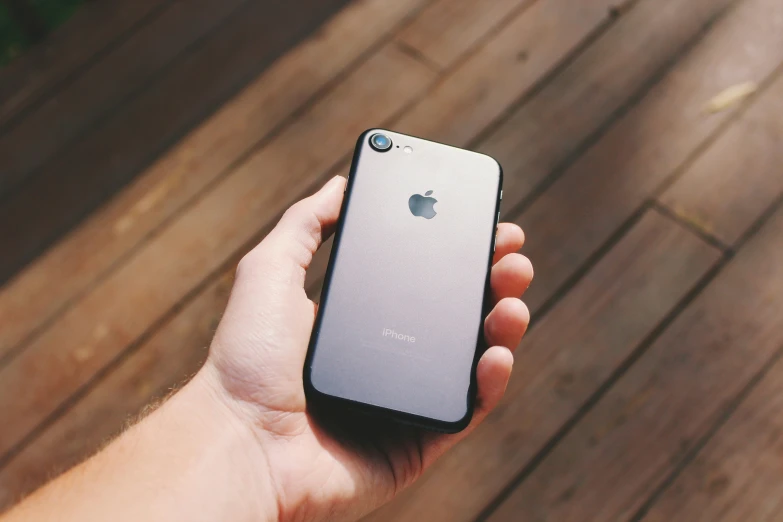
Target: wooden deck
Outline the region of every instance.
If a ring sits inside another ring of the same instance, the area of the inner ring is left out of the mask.
[[[371,521],[669,521],[750,521],[783,519],[783,147],[783,1],[774,0],[365,0],[322,2],[305,17],[299,3],[238,0],[127,0],[91,3],[44,43],[0,73],[0,278],[7,279],[0,294],[0,510],[52,475],[90,454],[146,406],[198,370],[226,301],[236,261],[269,230],[287,206],[347,167],[355,138],[365,127],[382,126],[492,154],[505,166],[503,218],[523,225],[537,277],[527,296],[534,324],[517,352],[514,375],[502,405],[477,432],[448,454],[412,489],[367,519]],[[708,102],[727,88],[752,81],[756,93],[708,111]],[[320,252],[308,278],[308,293],[317,296],[327,256]]]

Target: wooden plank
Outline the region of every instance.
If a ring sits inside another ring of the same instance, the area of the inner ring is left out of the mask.
[[[779,116],[783,111],[783,78],[778,78],[769,91],[735,124],[671,187],[661,196],[660,201],[685,220],[713,235],[730,246],[735,243],[763,209],[767,208],[783,190],[783,176],[780,169],[783,164],[783,123]]]
[[[612,235],[686,160],[693,151],[707,140],[737,109],[713,115],[704,114],[703,108],[707,100],[726,87],[748,80],[763,81],[783,61],[783,34],[775,21],[777,16],[783,16],[783,4],[774,0],[749,0],[738,4],[726,17],[716,23],[708,33],[660,82],[653,86],[643,100],[625,114],[597,140],[595,144],[558,176],[516,219],[528,232],[526,251],[536,264],[548,268],[537,272],[535,281],[526,294],[526,300],[533,311],[537,310],[589,260]],[[535,118],[516,120],[520,128],[504,126],[501,136],[490,138],[495,143],[507,143],[510,147],[482,146],[482,150],[493,150],[508,169],[508,188],[504,188],[504,201],[509,207],[517,196],[530,191],[519,188],[538,172],[537,168],[518,170],[519,158],[529,167],[530,147],[520,142],[512,146],[516,139],[509,135],[525,136],[525,127],[535,126],[535,132],[551,138],[544,146],[560,149],[559,140],[576,118],[562,113],[560,118],[538,127]],[[674,33],[667,31],[660,38],[671,38]],[[534,231],[541,229],[549,231],[545,236]],[[677,23],[681,28],[684,23],[680,18]],[[605,62],[602,54],[597,63]]]
[[[153,238],[127,263],[111,274],[76,306],[67,310],[57,324],[47,330],[22,353],[0,371],[0,417],[14,420],[0,435],[0,454],[4,454],[52,413],[64,400],[90,381],[92,377],[171,312],[191,292],[196,291],[207,276],[220,271],[232,256],[247,249],[259,232],[342,158],[352,151],[356,137],[372,121],[383,122],[421,93],[434,78],[431,70],[393,46],[387,45],[265,147],[257,152],[181,217]],[[378,98],[390,101],[379,104]]]
[[[232,14],[230,23],[223,24],[205,40],[167,69],[166,74],[146,88],[90,133],[55,156],[0,209],[0,236],[4,249],[12,254],[0,258],[0,275],[6,277],[35,257],[47,245],[75,224],[136,175],[156,157],[251,80],[281,54],[312,31],[334,10],[347,0],[310,1],[306,4],[287,2],[250,2],[246,9]],[[223,3],[210,0],[206,0],[210,5]]]
[[[780,464],[780,456],[783,450],[783,363],[777,362],[724,426],[652,507],[651,511],[642,520],[646,522],[678,520],[713,522],[776,521],[783,510],[783,475]]]
[[[439,0],[427,7],[417,19],[401,32],[399,40],[439,67],[446,68],[452,65],[458,57],[463,56],[472,46],[474,42],[487,36],[493,28],[514,17],[537,0],[494,0],[490,2],[477,2],[473,0]]]
[[[44,432],[33,445],[27,447],[0,470],[0,511],[39,486],[52,476],[74,465],[95,451],[126,424],[127,420],[136,416],[152,401],[167,395],[171,389],[180,385],[199,369],[207,353],[205,339],[211,339],[220,317],[213,315],[215,310],[224,310],[233,279],[227,275],[214,282],[176,317],[125,361],[101,383],[100,387],[92,390],[62,419]]]
[[[579,521],[588,520],[629,520],[650,494],[715,422],[746,385],[783,345],[783,262],[783,210],[779,212],[763,229],[653,344],[644,355],[556,447],[526,481],[522,483],[488,520],[495,521],[518,520],[521,514],[535,520]]]
[[[397,24],[422,4],[422,0],[401,0],[390,4],[384,0],[370,0],[350,5],[332,20],[315,36],[281,59],[202,125],[192,132],[108,204],[96,212],[83,224],[0,290],[0,316],[8,319],[0,331],[0,357],[16,350],[41,328],[62,313],[63,309],[114,268],[142,241],[173,217],[230,168],[289,124],[291,115],[303,110],[336,82],[368,48],[383,40]],[[65,269],[70,277],[60,277]]]
[[[206,0],[186,0],[173,3],[158,16],[142,27],[126,41],[76,77],[64,88],[13,125],[5,129],[0,140],[0,169],[3,173],[0,183],[0,197],[6,196],[58,152],[73,145],[73,140],[82,135],[121,102],[146,85],[154,75],[167,67],[194,42],[208,34],[244,4],[246,0],[228,0],[221,2]]]
[[[554,70],[570,55],[577,52],[588,39],[610,21],[609,7],[613,5],[627,6],[631,1],[601,0],[575,3],[567,0],[541,0],[529,7],[511,21],[477,52],[473,54],[450,75],[439,83],[433,91],[395,125],[402,131],[455,145],[466,146],[482,131],[505,112],[512,103],[531,92],[540,81]],[[628,64],[619,76],[622,80],[644,78],[649,75],[648,62],[639,59],[629,60],[630,52],[616,59]],[[438,35],[439,23],[423,15],[416,26],[422,34]],[[605,106],[596,105],[593,115],[610,113]],[[650,32],[657,33],[661,28],[654,19],[649,22]],[[488,3],[472,2],[476,9],[482,10]],[[649,60],[653,61],[660,55],[653,51]],[[423,24],[425,20],[431,23],[425,32]]]
[[[43,97],[50,96],[73,75],[78,73],[105,50],[128,38],[136,29],[168,4],[168,0],[133,0],[116,2],[88,2],[79,9],[68,22],[48,36],[46,40],[27,51],[0,71],[0,129],[5,127],[27,109],[40,102]]]
[[[719,257],[718,252],[666,218],[653,212],[645,215],[620,243],[585,276],[566,298],[531,329],[524,344],[515,355],[515,370],[502,404],[473,435],[451,451],[426,474],[418,486],[372,516],[368,520],[473,520],[610,374],[637,346]]]

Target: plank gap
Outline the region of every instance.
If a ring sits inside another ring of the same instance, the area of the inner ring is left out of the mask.
[[[124,361],[133,354],[170,322],[189,304],[229,270],[233,271],[236,264],[242,255],[258,243],[277,223],[286,209],[281,209],[265,222],[264,226],[232,252],[225,260],[210,271],[172,305],[147,326],[126,346],[99,368],[71,393],[55,406],[42,420],[38,422],[18,441],[10,446],[6,452],[0,455],[0,470],[11,460],[42,434],[93,389],[121,366]],[[320,174],[298,191],[294,197],[294,201],[301,199],[312,193],[339,170],[345,166],[351,157],[351,153],[346,153],[333,162]],[[389,125],[390,121],[398,117],[398,113],[393,113],[382,121],[382,126]],[[415,99],[416,95],[410,96]]]
[[[733,248],[695,222],[684,218],[656,200],[651,200],[650,207],[664,217],[678,224],[704,241],[722,252],[724,255],[733,256],[735,252]]]
[[[727,262],[729,258],[721,257],[674,306],[629,355],[621,362],[604,382],[597,388],[566,422],[555,433],[528,462],[525,466],[487,506],[477,518],[475,522],[485,522],[516,489],[521,484],[528,478],[558,445],[607,393],[614,385],[644,354],[647,350],[676,318],[692,303],[701,292],[720,272]],[[636,218],[635,222],[639,221],[644,212],[652,210],[646,205],[641,215]],[[542,313],[548,312],[542,306]],[[627,229],[633,228],[633,222]]]
[[[739,4],[741,0],[733,0],[710,17],[679,50],[660,67],[641,88],[636,91],[623,103],[619,105],[597,129],[591,133],[559,164],[539,183],[524,197],[509,210],[507,215],[509,219],[516,219],[522,214],[563,175],[614,126],[614,124],[626,115],[679,63],[681,58],[686,55],[698,45],[716,23],[722,19]],[[623,16],[617,16],[608,22],[606,29],[610,28],[616,20],[620,20]],[[506,115],[509,119],[513,114],[512,110]],[[502,125],[505,121],[498,121],[498,127]],[[594,40],[600,39],[600,33]],[[475,146],[479,145],[478,141]]]
[[[766,362],[763,366],[729,402],[725,405],[723,410],[714,423],[707,431],[685,454],[682,459],[655,489],[636,512],[629,518],[629,522],[640,522],[650,511],[661,497],[671,486],[683,472],[729,420],[752,392],[770,371],[783,357],[783,344]]]
[[[197,204],[234,171],[238,169],[250,158],[265,147],[282,133],[293,123],[299,119],[356,71],[382,48],[393,40],[396,33],[412,21],[424,8],[436,0],[428,0],[408,14],[381,38],[376,41],[338,72],[333,78],[326,82],[288,115],[275,125],[257,141],[218,172],[216,176],[195,193],[170,215],[165,217],[134,243],[134,245],[115,259],[88,284],[68,298],[43,322],[35,328],[4,355],[0,356],[0,371],[34,342],[73,305],[102,284],[116,271],[124,265],[171,224],[175,222]],[[261,237],[269,231],[265,229]]]
[[[440,73],[445,69],[438,64],[431,60],[417,49],[402,40],[397,39],[395,43],[400,51],[423,64],[432,70],[433,72]]]
[[[593,268],[627,235],[642,218],[649,209],[650,205],[649,201],[642,205],[627,219],[617,228],[615,232],[590,255],[563,283],[552,292],[551,296],[542,303],[531,315],[531,325],[543,317],[564,298],[575,285]]]
[[[576,46],[574,50],[561,60],[549,73],[542,76],[540,80],[536,82],[532,88],[510,104],[504,113],[480,130],[473,139],[468,142],[467,148],[476,149],[513,116],[516,112],[539,94],[550,83],[574,62],[578,60],[586,50],[590,48],[592,44],[598,40],[628,12],[642,0],[630,0],[622,10],[622,14],[609,17],[597,26]],[[529,57],[528,51],[520,51],[517,56],[520,61],[527,61]]]
[[[614,394],[623,387],[619,382],[622,378],[630,379],[634,371],[644,367],[643,363],[635,364],[639,359],[656,348],[667,335],[671,337],[672,329],[678,334],[677,325],[689,317],[686,312],[691,312],[705,299],[704,295],[725,280],[737,259],[722,256],[666,317],[635,350],[622,365],[622,371],[615,371],[609,380],[601,386],[600,395],[596,394],[587,406],[579,410],[580,419],[568,419],[569,431],[560,430],[556,441],[546,444],[548,453],[536,461],[538,467],[557,450],[562,463],[563,452],[569,450],[558,446],[567,445],[566,438],[570,436],[572,446],[574,437],[584,437],[585,430],[578,431],[580,424],[590,426],[587,416],[601,409],[610,394]],[[671,468],[652,488],[645,498],[641,499],[641,505],[628,520],[637,521],[654,507],[655,502],[687,467],[714,435],[727,421],[767,373],[783,355],[783,346],[773,350],[760,366],[739,388],[733,395],[720,403],[715,417],[700,436],[671,464]],[[747,241],[753,240],[757,233],[775,218],[783,207],[783,194],[754,222],[754,232],[748,235]],[[520,492],[522,483],[536,470],[532,469],[516,483],[516,487],[509,490],[505,498],[495,505],[496,511],[504,501]],[[486,513],[484,520],[494,515],[495,511]],[[505,506],[505,517],[509,515],[509,506]],[[766,236],[758,240],[770,240]]]
[[[665,178],[653,192],[653,197],[656,201],[660,201],[664,193],[711,147],[720,139],[731,126],[745,115],[759,98],[763,96],[775,83],[779,78],[783,78],[783,63],[780,63],[771,73],[760,81],[758,88],[754,93],[743,100],[733,110],[707,137],[704,141],[697,146],[688,156],[669,176]]]
[[[4,188],[0,198],[0,208],[11,200],[26,186],[34,182],[51,164],[57,164],[64,152],[68,151],[75,144],[82,141],[85,137],[95,133],[129,104],[149,90],[170,72],[170,68],[174,67],[196,53],[205,42],[223,27],[232,22],[251,6],[252,2],[245,1],[239,4],[220,21],[181,49],[165,66],[153,71],[136,87],[118,98],[106,108],[104,112],[96,116],[94,120],[87,123],[83,128],[61,143],[56,151],[52,152],[45,161],[32,169]],[[192,125],[182,133],[187,134],[196,125]],[[3,282],[5,274],[0,274],[0,282]]]

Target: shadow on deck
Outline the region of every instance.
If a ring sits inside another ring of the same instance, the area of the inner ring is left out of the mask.
[[[236,261],[266,234],[286,207],[347,167],[355,138],[365,128],[381,126],[488,153],[505,166],[503,218],[526,229],[525,252],[536,266],[536,279],[525,297],[535,321],[515,356],[515,372],[503,403],[476,432],[435,465],[414,487],[368,518],[372,520],[757,520],[777,518],[783,489],[783,470],[766,462],[781,452],[783,312],[783,175],[783,77],[783,4],[778,0],[530,0],[384,0],[301,2],[139,0],[89,4],[51,37],[0,73],[0,275],[6,282],[0,294],[0,506],[6,506],[49,476],[83,459],[152,401],[165,395],[199,368],[227,300]],[[307,293],[317,298],[327,258],[322,250],[307,275]],[[722,92],[724,97],[713,112],[705,109]],[[744,83],[745,96],[731,96]]]

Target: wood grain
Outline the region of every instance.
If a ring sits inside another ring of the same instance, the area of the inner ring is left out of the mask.
[[[758,1],[743,4],[714,26],[699,44],[656,86],[642,102],[599,140],[595,147],[576,163],[517,220],[528,233],[524,251],[538,268],[536,279],[524,298],[534,312],[613,233],[630,217],[654,189],[728,114],[704,122],[701,108],[717,89],[750,78],[763,78],[779,64],[778,52],[766,53],[767,41],[781,37],[775,28],[780,6]],[[494,469],[508,458],[504,454],[491,464],[491,471],[472,481],[467,477],[453,479],[460,469],[473,471],[485,461],[481,448],[499,445],[501,437],[491,439],[477,436],[467,442],[465,451],[458,448],[422,482],[377,515],[378,520],[416,519],[438,507],[451,515],[450,502],[461,503],[453,512],[462,513],[461,502],[470,503],[475,495],[488,503],[501,489],[505,479],[493,479]],[[686,8],[672,11],[679,27],[691,30],[690,37],[722,7],[711,3],[713,11],[705,4],[689,25],[682,16]],[[503,477],[513,477],[560,426],[554,423],[538,441],[539,447],[529,450]],[[556,140],[568,117],[564,112],[561,119],[550,122],[551,132],[540,126],[534,134]],[[529,170],[515,170],[512,166],[504,184],[504,203],[509,205],[508,184],[532,174]],[[508,148],[523,158],[530,158],[529,151],[538,148],[516,141],[516,148]],[[511,135],[526,127],[528,119],[515,119],[519,127],[504,125],[501,132]],[[603,63],[603,54],[591,55],[592,46],[580,57]],[[524,441],[521,437],[501,446],[507,452]],[[509,430],[527,413],[520,411],[517,417],[508,417]],[[484,508],[479,503],[467,511],[466,520]],[[604,230],[600,242],[590,235],[590,230]],[[589,101],[587,97],[574,111],[585,111]],[[626,15],[628,20],[646,4],[642,3]],[[662,29],[663,38],[674,38],[676,33]],[[624,40],[617,40],[611,48],[623,48]],[[465,489],[454,492],[454,484],[466,484]],[[647,24],[647,16],[636,18],[638,24]],[[541,371],[542,363],[531,364],[535,372]],[[570,81],[563,86],[579,84],[565,72]],[[632,35],[637,31],[622,28],[623,34]],[[512,391],[508,401],[521,400]],[[630,321],[637,314],[628,309]],[[690,36],[680,35],[681,42],[687,41]],[[579,67],[578,59],[569,67]],[[504,166],[509,162],[501,156]],[[608,31],[604,38],[612,38]]]
[[[465,147],[488,125],[505,111],[516,99],[529,93],[540,79],[552,71],[572,54],[578,51],[585,38],[608,20],[610,0],[574,5],[570,0],[541,0],[519,14],[489,41],[451,72],[443,76],[437,83],[412,109],[401,116],[394,126],[399,131],[458,146]],[[317,253],[307,277],[307,288],[313,298],[318,297],[329,255],[329,249],[323,249]],[[429,32],[436,32],[439,22],[433,18]],[[420,32],[424,30],[423,20],[414,24]],[[519,59],[520,51],[526,54],[524,61]],[[429,21],[429,16],[426,11],[422,16]],[[478,10],[485,4],[474,4]]]
[[[661,481],[715,422],[727,406],[780,348],[783,343],[783,264],[779,262],[783,254],[783,211],[780,211],[655,342],[644,355],[608,392],[577,426],[555,448],[535,471],[502,505],[489,520],[494,521],[518,520],[521,514],[533,520],[579,521],[588,520],[628,520]]]
[[[474,433],[437,463],[412,490],[372,516],[368,520],[473,520],[550,438],[582,405],[595,390],[633,350],[718,258],[716,251],[677,225],[654,213],[648,213],[628,234],[550,313],[534,326],[515,355],[514,373],[501,405]]]
[[[783,447],[783,364],[777,362],[729,420],[654,505],[643,521],[736,522],[752,521],[767,522],[778,520],[783,509],[783,473],[780,460]]]
[[[548,268],[537,272],[535,281],[526,294],[526,299],[532,310],[537,310],[607,242],[615,231],[683,165],[696,148],[707,142],[710,137],[737,109],[709,116],[703,112],[704,104],[717,92],[728,86],[750,79],[761,81],[768,77],[783,60],[783,35],[775,19],[783,15],[783,4],[772,0],[749,0],[743,2],[712,26],[708,33],[650,90],[645,97],[596,140],[594,145],[559,175],[515,220],[528,231],[526,251],[536,265]],[[527,161],[529,148],[518,142],[515,154],[497,154],[510,165],[508,179],[515,180],[531,175],[529,169],[515,170],[517,156]],[[564,125],[552,121],[553,143]],[[510,186],[504,192],[504,199],[513,194],[515,189]],[[507,136],[517,131],[508,126],[503,132]],[[547,235],[535,234],[540,229],[549,230]],[[677,22],[682,27],[685,23],[680,16]],[[515,138],[505,138],[506,143],[513,143]],[[673,33],[666,31],[664,38],[670,38]],[[564,115],[560,121],[571,121]]]
[[[168,0],[134,0],[117,2],[89,2],[82,6],[66,23],[51,34],[42,42],[28,50],[22,55],[0,70],[0,129],[4,129],[6,125],[43,98],[54,94],[84,67],[88,67],[98,55],[128,38],[147,17],[153,17],[168,4]]]
[[[247,249],[259,231],[306,191],[336,163],[352,150],[356,138],[369,121],[383,122],[418,95],[433,78],[430,70],[392,46],[386,46],[348,78],[229,176],[189,211],[152,239],[130,260],[75,306],[71,307],[53,327],[47,330],[6,367],[0,370],[0,418],[14,418],[14,423],[0,433],[0,453],[5,453],[105,366],[148,331],[152,329],[210,274],[220,271],[232,256]],[[377,104],[378,96],[390,103]]]
[[[395,125],[400,131],[459,146],[467,146],[490,124],[503,115],[510,105],[531,92],[539,82],[570,57],[579,52],[587,39],[610,20],[609,7],[618,2],[610,0],[600,0],[574,3],[567,0],[540,0],[527,8],[513,19],[489,41],[440,81],[433,91]],[[637,58],[636,63],[628,60],[627,67],[622,68],[624,78],[650,69]],[[433,21],[427,32],[433,39],[440,27]],[[661,30],[656,21],[650,20],[651,34]],[[422,28],[427,17],[423,15],[416,26]],[[487,3],[471,2],[480,10]],[[448,43],[453,44],[452,38],[438,36]],[[608,114],[600,111],[605,107],[597,106],[596,113]],[[628,5],[630,0],[625,0],[621,5]]]
[[[419,17],[400,33],[399,39],[407,46],[414,49],[428,60],[441,68],[446,68],[453,64],[456,59],[464,55],[476,41],[491,35],[491,30],[499,24],[533,4],[537,0],[494,0],[490,2],[477,2],[473,0],[438,0],[426,8]]]
[[[702,156],[688,170],[681,178],[660,197],[660,201],[685,220],[713,235],[728,245],[735,244],[763,209],[767,208],[783,190],[783,146],[783,122],[779,116],[783,113],[783,78],[778,78],[768,91]]]
[[[572,12],[574,16],[560,15],[571,30],[566,33],[574,37],[573,45],[610,20],[608,5],[590,3],[576,7],[570,2],[537,3],[522,14],[482,50],[467,61],[395,126],[402,130],[460,146],[467,146],[504,106],[518,99],[524,100],[496,130],[476,144],[477,149],[498,158],[504,168],[504,198],[502,209],[504,219],[518,219],[515,208],[543,180],[580,150],[585,143],[611,121],[615,112],[648,86],[660,69],[683,53],[683,47],[731,2],[703,0],[695,1],[669,0],[665,2],[641,2],[628,10],[595,41],[543,86],[537,88],[536,81],[559,63],[550,59],[549,45],[558,48],[567,37],[559,31],[549,29],[555,22],[555,13]],[[548,279],[561,277],[555,258],[561,251],[548,244],[539,251],[525,248],[537,265],[549,267],[544,271],[539,271],[526,299],[535,311],[556,287]],[[525,216],[518,222],[526,227],[532,246],[537,240],[546,241],[534,230],[552,225],[541,225]],[[526,51],[532,71],[512,66],[520,49]],[[541,204],[541,220],[560,219],[559,210]],[[574,189],[576,174],[563,189],[569,197],[578,198],[585,188]],[[655,146],[670,146],[663,135],[656,137]],[[665,111],[668,117],[679,118],[680,105],[672,112]],[[697,74],[701,76],[710,63],[702,63]],[[568,226],[564,224],[557,234],[569,234]],[[523,86],[514,93],[512,87],[520,80]],[[739,20],[733,31],[741,31]],[[593,176],[611,175],[598,171]],[[593,24],[579,26],[580,20]],[[613,230],[620,225],[620,221],[612,224]],[[706,59],[713,60],[719,51]],[[536,27],[545,28],[540,35]]]
[[[59,151],[72,145],[73,139],[82,135],[121,101],[146,85],[154,75],[166,67],[193,43],[208,34],[247,0],[229,0],[218,2],[207,0],[187,0],[173,3],[157,17],[141,28],[121,45],[109,52],[57,93],[4,132],[0,141],[0,169],[3,173],[0,183],[0,197],[6,196],[22,181]]]
[[[16,350],[43,326],[49,323],[93,285],[126,261],[130,253],[193,201],[206,188],[225,175],[234,164],[241,161],[291,123],[295,117],[342,79],[348,67],[388,34],[400,21],[422,4],[422,0],[401,0],[390,4],[384,0],[372,0],[352,4],[323,27],[319,33],[282,58],[232,100],[170,150],[112,200],[0,290],[0,316],[7,318],[0,332],[0,357]],[[63,272],[69,273],[67,278],[60,277]]]
[[[553,173],[557,174],[584,151],[617,117],[655,82],[686,50],[708,25],[716,19],[732,1],[706,1],[690,2],[642,2],[620,17],[608,31],[589,46],[579,58],[562,70],[548,85],[510,115],[478,146],[481,151],[498,158],[507,174],[504,189],[505,208],[510,210],[521,201],[534,196],[540,185]]]
[[[8,254],[0,258],[0,281],[40,253],[43,248],[70,228],[136,175],[155,158],[249,82],[281,54],[318,27],[322,20],[348,0],[310,1],[306,4],[286,2],[250,2],[245,9],[236,11],[229,20],[197,45],[194,50],[170,65],[159,80],[146,87],[89,133],[53,157],[0,208],[0,243]],[[205,0],[210,5],[224,3]]]

